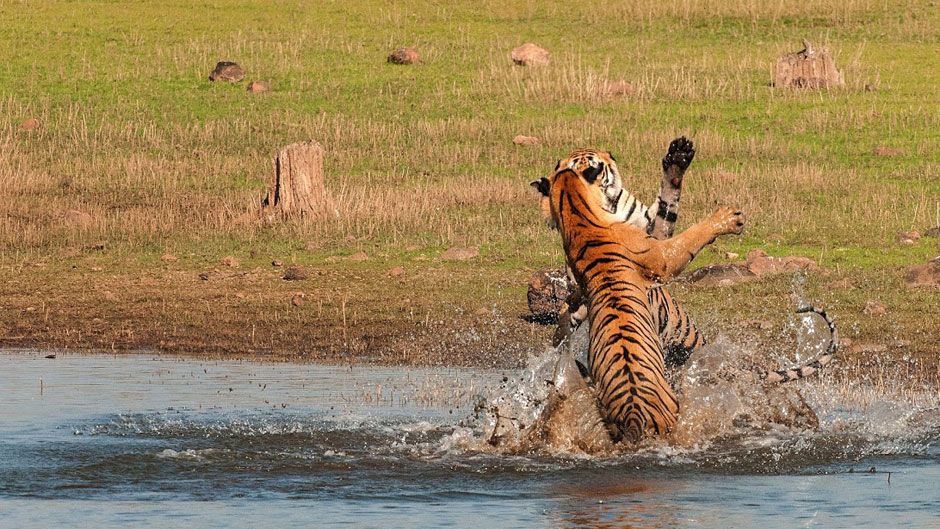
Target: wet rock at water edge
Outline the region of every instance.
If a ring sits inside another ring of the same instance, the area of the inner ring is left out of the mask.
[[[545,269],[533,273],[528,282],[527,299],[529,310],[536,322],[550,324],[557,320],[559,312],[566,306],[565,300],[571,293],[567,277],[562,269]]]
[[[387,62],[392,64],[407,65],[417,64],[421,60],[420,55],[415,47],[401,47],[392,52],[387,58]]]
[[[245,74],[244,70],[236,62],[222,61],[217,63],[214,69],[209,76],[209,81],[219,81],[236,82],[240,81],[244,78]]]
[[[538,66],[550,64],[550,53],[545,49],[531,42],[522,45],[512,50],[511,55],[511,59],[516,65],[525,66]]]

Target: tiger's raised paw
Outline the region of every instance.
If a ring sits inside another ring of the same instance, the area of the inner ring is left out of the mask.
[[[741,234],[746,221],[743,211],[728,207],[721,207],[712,214],[713,225],[717,235],[734,234]]]
[[[681,187],[682,177],[694,158],[695,153],[694,146],[692,141],[683,136],[673,140],[670,144],[667,152],[662,161],[663,170],[668,182],[675,188]]]

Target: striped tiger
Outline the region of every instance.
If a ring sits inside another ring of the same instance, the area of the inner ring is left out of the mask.
[[[622,188],[615,195],[610,192],[616,179],[608,163],[595,157],[579,157],[583,165],[560,166],[550,179],[542,179],[536,186],[548,196],[550,213],[554,224],[561,233],[568,267],[580,290],[587,296],[590,327],[589,366],[603,408],[607,413],[615,437],[634,442],[649,434],[664,434],[674,426],[678,412],[678,401],[665,375],[665,357],[648,293],[651,286],[675,276],[707,245],[720,235],[741,233],[744,223],[743,212],[728,208],[720,208],[706,219],[669,240],[659,240],[634,225],[620,221],[612,212],[612,205],[622,200]]]
[[[556,171],[563,166],[579,171],[599,161],[605,162],[610,171],[608,181],[600,183],[604,188],[602,207],[613,216],[612,220],[636,226],[657,239],[666,239],[672,236],[677,217],[683,177],[695,155],[694,144],[684,136],[672,140],[662,161],[663,175],[655,209],[645,205],[625,188],[614,157],[611,153],[594,149],[577,149],[556,164]],[[648,293],[666,355],[666,364],[670,369],[684,364],[695,349],[706,344],[705,339],[683,307],[674,300],[668,290],[661,285],[650,289]],[[556,346],[570,336],[580,325],[587,313],[587,307],[573,280],[569,278],[572,294],[566,301],[566,307],[559,316],[559,328],[553,341]],[[542,209],[545,216],[549,218],[547,193],[543,192]]]

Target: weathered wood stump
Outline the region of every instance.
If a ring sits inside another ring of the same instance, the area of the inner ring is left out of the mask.
[[[815,49],[810,43],[804,40],[804,49],[798,52],[784,55],[777,60],[774,70],[773,86],[787,88],[802,88],[813,89],[839,87],[844,85],[843,73],[837,69],[831,54],[828,48]]]
[[[323,149],[317,141],[307,141],[292,144],[282,148],[276,155],[274,179],[262,201],[262,212],[270,220],[275,217],[286,218],[308,218],[321,216],[327,211],[330,202],[324,187],[323,176]]]

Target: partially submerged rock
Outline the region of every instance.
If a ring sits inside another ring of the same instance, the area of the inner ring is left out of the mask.
[[[515,64],[522,66],[538,66],[550,64],[550,53],[545,49],[533,43],[529,42],[522,45],[512,50],[511,54],[511,58]]]

